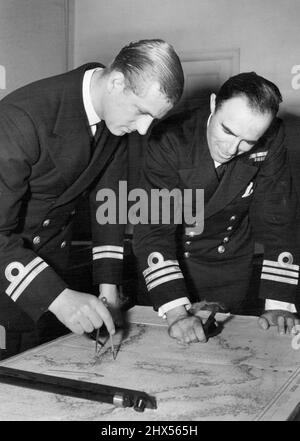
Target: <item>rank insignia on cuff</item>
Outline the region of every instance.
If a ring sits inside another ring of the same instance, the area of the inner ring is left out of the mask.
[[[148,259],[148,263],[149,267],[145,270],[143,272],[148,291],[149,291],[155,287],[172,280],[183,278],[183,275],[180,268],[177,260],[167,260],[165,261],[161,253],[157,252],[154,252],[149,255]]]
[[[48,265],[42,258],[38,257],[29,262],[25,267],[21,262],[12,262],[6,267],[5,272],[5,276],[8,281],[11,282],[5,292],[15,302],[18,298],[24,291],[27,287]]]
[[[119,246],[107,245],[105,246],[100,246],[92,248],[93,260],[95,260],[103,258],[110,258],[123,260],[124,248]]]
[[[288,284],[298,285],[299,273],[299,265],[293,264],[293,257],[291,253],[287,252],[282,252],[279,256],[277,261],[265,260],[263,262],[263,266],[262,270],[261,279],[265,279]]]

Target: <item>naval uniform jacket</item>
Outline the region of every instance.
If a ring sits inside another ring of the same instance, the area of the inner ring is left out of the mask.
[[[171,117],[160,123],[153,129],[149,141],[142,174],[141,187],[147,191],[150,200],[151,189],[180,189],[183,195],[185,189],[204,189],[204,229],[199,225],[176,225],[172,219],[173,207],[171,203],[171,222],[163,223],[161,218],[154,223],[137,224],[134,231],[134,251],[137,256],[140,268],[143,273],[149,296],[155,309],[171,301],[187,296],[222,302],[229,308],[240,302],[246,291],[250,276],[254,239],[264,244],[264,257],[260,285],[260,297],[295,303],[295,288],[298,284],[299,268],[293,246],[292,222],[294,214],[294,200],[287,163],[283,129],[280,119],[275,119],[272,125],[251,151],[235,158],[228,163],[224,176],[219,181],[208,147],[206,135],[208,115],[198,110],[188,113]],[[162,204],[167,206],[169,196],[162,198]]]
[[[126,137],[118,137],[111,134],[102,121],[102,132],[96,146],[91,135],[83,103],[82,92],[83,77],[86,70],[97,67],[104,67],[99,64],[91,63],[64,74],[38,81],[17,90],[3,99],[0,104],[0,283],[1,290],[0,304],[23,310],[27,314],[35,321],[45,312],[50,304],[67,286],[60,275],[67,266],[68,248],[71,236],[71,226],[78,197],[91,188],[95,189],[91,192],[94,276],[95,283],[120,283],[123,252],[123,241],[124,225],[100,226],[96,220],[97,201],[96,196],[98,189],[109,186],[114,189],[119,179],[126,179]],[[0,310],[0,320],[9,323],[9,317],[2,319]]]
[[[297,197],[298,204],[297,207],[297,212],[294,220],[295,228],[295,235],[294,240],[297,245],[298,254],[300,257],[300,117],[293,117],[295,118],[285,120],[286,129],[287,147],[290,167],[293,183]],[[297,290],[296,303],[297,311],[300,312],[300,286],[298,283]]]

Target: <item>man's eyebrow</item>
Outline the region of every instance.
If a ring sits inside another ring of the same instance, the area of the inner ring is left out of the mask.
[[[223,128],[223,129],[229,133],[230,134],[234,136],[237,136],[234,132],[223,123],[221,124]],[[245,141],[249,144],[253,144],[257,143],[257,140],[250,140],[242,139]]]

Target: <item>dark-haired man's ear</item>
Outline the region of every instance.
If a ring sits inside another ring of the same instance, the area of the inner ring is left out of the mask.
[[[214,93],[213,92],[210,96],[210,108],[211,114],[213,114],[215,110],[216,102],[216,94]]]
[[[115,91],[123,91],[125,87],[125,78],[122,72],[116,71],[112,71],[109,75],[107,82],[107,89],[109,93],[111,93]]]

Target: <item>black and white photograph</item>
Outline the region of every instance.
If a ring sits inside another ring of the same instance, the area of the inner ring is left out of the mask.
[[[300,421],[300,40],[300,0],[0,0],[0,422],[92,422],[91,439],[114,436],[130,438],[201,436],[203,422]]]

